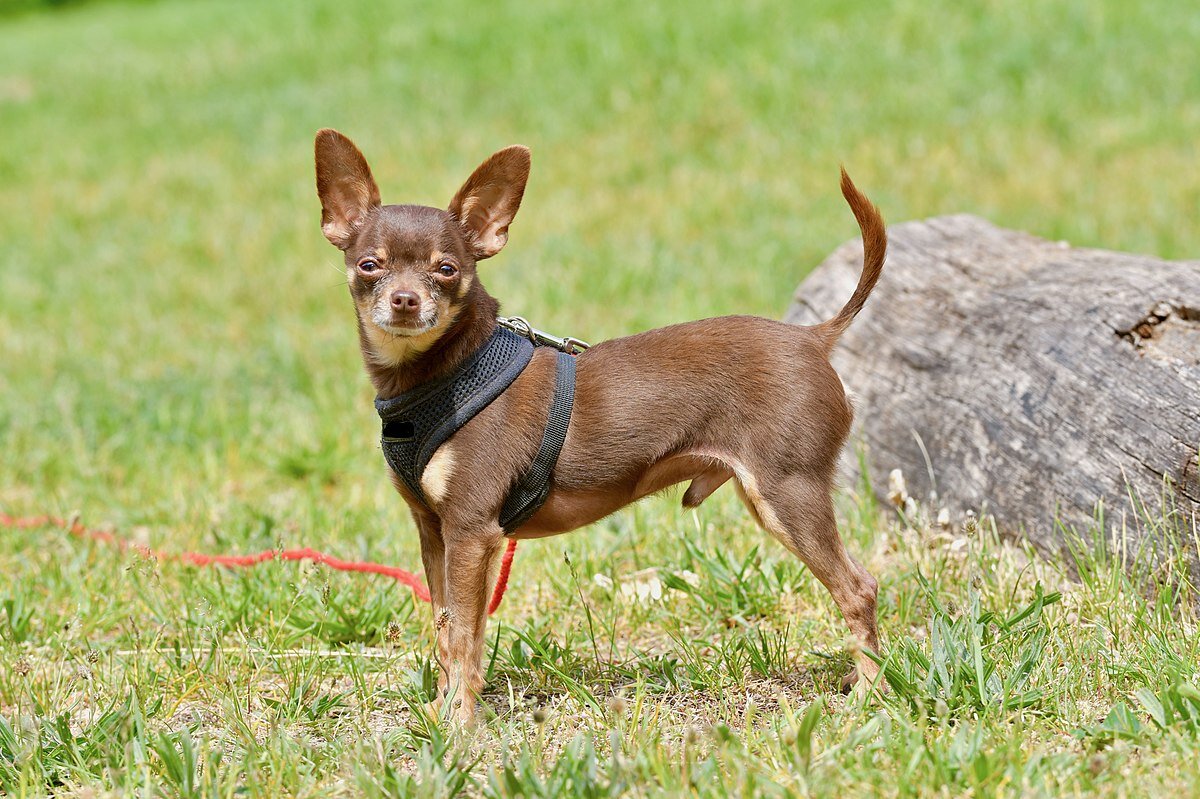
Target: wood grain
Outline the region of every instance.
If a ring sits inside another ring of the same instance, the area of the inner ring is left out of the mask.
[[[1057,550],[1066,534],[1058,522],[1081,533],[1093,525],[1098,501],[1103,506],[1108,534],[1125,532],[1137,544],[1161,540],[1161,531],[1140,521],[1135,505],[1142,502],[1151,518],[1169,517],[1190,538],[1195,534],[1200,495],[1200,261],[1169,262],[1145,256],[1076,248],[997,227],[979,218],[959,214],[891,227],[891,250],[879,286],[836,350],[834,364],[857,400],[856,439],[866,444],[872,487],[885,492],[889,470],[902,468],[912,495],[953,511],[986,508],[1005,532],[1024,535],[1047,550]],[[831,317],[853,290],[861,265],[861,244],[852,241],[837,250],[803,282],[785,319],[800,325]]]

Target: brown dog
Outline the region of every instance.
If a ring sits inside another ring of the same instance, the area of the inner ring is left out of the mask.
[[[546,502],[513,536],[530,539],[571,531],[674,484],[690,480],[682,505],[694,508],[731,477],[755,521],[803,561],[829,591],[861,647],[877,652],[876,580],[845,551],[837,529],[831,497],[835,466],[851,426],[852,410],[828,355],[876,285],[885,258],[886,234],[880,214],[843,172],[841,189],[861,228],[865,251],[862,277],[845,307],[829,321],[806,328],[746,315],[689,322],[601,343],[578,356],[574,408]],[[444,210],[421,206],[381,204],[380,194],[364,156],[347,137],[327,128],[316,135],[315,156],[324,235],[343,252],[366,367],[379,397],[386,399],[452,372],[490,339],[499,305],[478,280],[476,263],[501,251],[525,190],[531,154],[521,145],[501,149],[477,168]],[[451,697],[454,718],[471,720],[483,682],[481,671],[488,593],[505,534],[497,519],[507,494],[539,451],[555,381],[555,351],[540,347],[514,383],[436,450],[420,478],[423,499],[392,474],[417,523],[436,622],[442,697]],[[879,667],[860,652],[857,671],[861,682],[875,681]]]

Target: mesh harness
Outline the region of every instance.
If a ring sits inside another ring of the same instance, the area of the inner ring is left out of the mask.
[[[531,360],[535,347],[531,341],[499,325],[491,338],[454,373],[439,380],[424,384],[391,399],[375,399],[375,406],[382,422],[381,444],[387,463],[409,490],[428,507],[428,501],[420,485],[421,476],[437,448],[508,388]],[[510,490],[500,513],[499,522],[506,534],[515,531],[540,508],[549,493],[552,472],[564,444],[573,406],[575,382],[575,364],[573,355],[558,351],[556,362],[554,393],[541,445],[531,465]]]

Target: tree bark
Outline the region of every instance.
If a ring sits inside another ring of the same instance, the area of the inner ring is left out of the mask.
[[[856,440],[865,441],[871,485],[884,492],[891,469],[902,469],[912,495],[953,511],[986,509],[1004,532],[1024,535],[1046,550],[1057,550],[1072,527],[1077,534],[1095,527],[1097,503],[1103,504],[1106,535],[1122,534],[1126,545],[1161,541],[1163,519],[1194,549],[1200,492],[1200,261],[1168,262],[1145,256],[1075,248],[995,226],[966,214],[900,224],[890,229],[890,252],[878,287],[835,351],[834,363],[856,401]],[[851,294],[861,268],[862,244],[853,241],[838,249],[802,283],[785,320],[807,325],[831,317]]]

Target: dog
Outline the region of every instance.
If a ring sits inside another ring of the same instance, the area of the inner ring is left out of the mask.
[[[867,652],[879,652],[876,616],[877,582],[843,547],[831,502],[836,464],[851,427],[852,407],[828,358],[837,341],[863,306],[881,274],[888,242],[882,216],[842,170],[841,189],[861,229],[865,257],[861,277],[848,302],[833,318],[814,326],[797,326],[750,316],[734,316],[682,323],[600,343],[574,358],[574,393],[566,432],[541,503],[530,517],[507,531],[499,520],[506,499],[542,449],[556,396],[559,352],[539,346],[512,383],[437,447],[415,482],[390,471],[395,488],[406,500],[419,532],[422,560],[431,595],[440,671],[437,707],[459,723],[473,720],[482,686],[487,596],[505,537],[528,539],[566,533],[675,484],[688,482],[681,504],[693,509],[730,479],[754,520],[804,562],[830,593],[858,644],[857,667],[846,679],[864,686],[879,685],[879,667]],[[444,210],[418,205],[384,205],[367,161],[351,140],[335,130],[322,129],[315,140],[316,180],[325,237],[343,253],[365,368],[381,402],[419,392],[454,375],[496,335],[499,305],[479,280],[478,263],[502,251],[523,196],[530,169],[530,150],[517,144],[497,151],[472,173]]]

